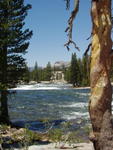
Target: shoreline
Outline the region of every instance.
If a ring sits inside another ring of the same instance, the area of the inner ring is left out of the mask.
[[[65,144],[65,146],[63,142],[61,145],[60,143],[57,147],[55,143],[51,143],[46,145],[33,145],[28,147],[28,150],[59,150],[63,149],[70,150],[94,150],[93,145],[90,141],[89,143],[79,143],[73,144],[69,145],[71,144]],[[18,150],[20,149],[16,149],[14,150]]]
[[[42,144],[34,144],[29,146],[23,147],[19,147],[17,146],[18,147],[14,146],[13,148],[13,145],[10,149],[14,148],[12,149],[15,150],[26,150],[24,149],[31,150],[59,150],[63,149],[70,150],[94,150],[93,143],[91,142],[87,142],[89,143],[74,143],[68,144],[70,143],[64,143],[66,144],[62,143],[56,144],[57,143]],[[0,143],[0,146],[1,150],[3,150],[4,149]]]
[[[91,87],[87,86],[73,87],[72,84],[60,82],[53,83],[49,82],[44,81],[46,82],[35,83],[31,83],[17,84],[18,85],[14,88],[8,89],[11,90],[56,90],[59,89],[57,90],[62,89],[91,89],[89,88]],[[33,87],[36,86],[37,85],[37,87]]]
[[[90,87],[71,87],[74,89],[90,89]]]
[[[64,129],[58,128],[52,130],[51,126],[46,132],[40,132],[34,131],[24,127],[25,128],[19,127],[14,125],[13,127],[13,124],[11,128],[11,126],[0,126],[1,133],[0,131],[0,133],[3,144],[2,142],[3,149],[8,149],[12,148],[15,150],[24,150],[24,146],[28,148],[28,150],[51,150],[70,149],[75,149],[75,147],[79,147],[83,148],[79,150],[93,150],[91,148],[91,144],[88,137],[89,133],[89,126],[85,126],[83,129],[83,131],[81,131],[81,128],[78,129],[73,132],[68,131],[65,135]],[[68,125],[70,124],[65,124],[65,132],[68,128],[69,131],[68,126],[66,130],[66,127]],[[85,149],[86,147],[90,147],[90,149]],[[83,144],[84,142],[86,144]],[[82,143],[83,145],[81,146]],[[80,149],[76,149],[78,150]]]

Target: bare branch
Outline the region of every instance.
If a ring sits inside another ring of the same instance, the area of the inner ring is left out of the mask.
[[[66,9],[69,9],[70,7],[70,0],[63,0],[66,1]]]
[[[92,35],[92,32],[91,35],[85,40],[87,40],[91,39]]]
[[[68,50],[70,50],[69,46],[71,45],[69,44],[73,44],[76,49],[79,50],[79,49],[76,44],[72,39],[72,35],[73,23],[76,16],[78,12],[79,8],[79,0],[75,0],[75,6],[73,11],[72,12],[70,17],[68,21],[68,26],[65,31],[66,32],[68,32],[68,42],[63,46],[66,46]]]
[[[54,127],[55,123],[52,123],[52,124],[48,130],[44,132],[39,132],[38,130],[38,133],[43,134],[41,135],[46,134]]]
[[[75,49],[78,49],[76,50],[80,51],[79,47],[77,47],[76,43],[74,41],[70,40],[63,46],[67,46],[66,47],[68,51],[70,50],[69,45],[72,44],[74,45]]]
[[[84,56],[86,56],[89,51],[91,46],[92,46],[92,43],[90,43],[85,51]]]

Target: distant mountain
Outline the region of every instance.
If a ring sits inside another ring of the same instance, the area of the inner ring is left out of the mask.
[[[60,61],[58,61],[54,63],[54,67],[59,68],[66,68],[70,66],[70,62]]]
[[[53,67],[62,69],[63,68],[68,68],[70,66],[70,62],[61,61],[57,61],[51,66]],[[33,71],[34,67],[28,67],[29,69],[29,71]],[[38,67],[41,68],[46,68],[44,67]]]

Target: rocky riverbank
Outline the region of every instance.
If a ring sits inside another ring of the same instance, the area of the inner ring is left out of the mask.
[[[64,149],[69,150],[94,150],[93,145],[92,143],[81,143],[73,144],[71,147],[69,144],[65,144],[65,146],[60,145],[58,146],[55,145],[55,143],[50,143],[52,144],[40,145],[33,145],[29,147],[28,146],[28,150],[60,150]],[[14,149],[17,150],[19,149]]]
[[[78,148],[83,148],[84,146],[84,150],[85,150],[85,147],[91,147],[91,143],[89,143],[88,137],[89,127],[84,127],[84,129],[78,129],[74,131],[69,130],[69,123],[65,123],[63,128],[54,128],[50,127],[46,132],[42,132],[32,131],[27,128],[21,128],[13,127],[2,125],[0,127],[0,138],[1,150],[8,150],[6,149],[11,150],[9,149],[19,150],[19,149],[23,150],[26,148],[29,150],[50,150],[71,149],[75,149],[79,150]],[[87,143],[81,145],[77,143]],[[77,144],[72,144],[75,143]],[[83,149],[79,149],[81,150]],[[90,150],[92,150],[91,148]]]

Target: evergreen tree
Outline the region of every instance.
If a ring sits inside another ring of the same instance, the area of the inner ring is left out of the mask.
[[[78,86],[79,86],[79,68],[76,55],[75,53],[73,54],[72,55],[71,63],[70,74],[70,81],[73,85],[73,87]]]
[[[70,68],[72,67],[69,67],[65,70],[64,74],[64,78],[69,84],[70,82],[71,78],[71,74],[70,71],[71,73]]]
[[[29,31],[29,29],[23,29],[25,22],[24,24],[24,20],[27,15],[28,10],[31,8],[31,5],[24,5],[24,0],[1,0],[0,3],[0,49],[0,73],[1,93],[1,108],[0,121],[4,123],[8,123],[9,121],[8,111],[7,102],[7,88],[10,87],[14,87],[15,85],[21,77],[25,70],[26,65],[25,64],[25,59],[23,58],[23,54],[25,54],[29,44],[28,40],[30,39],[32,35],[32,31]]]
[[[37,82],[39,82],[39,71],[37,62],[35,62],[35,64],[33,72],[33,80]]]
[[[83,57],[81,60],[80,58],[78,59],[74,56],[73,55],[75,55],[76,54],[72,54],[72,56],[73,59],[71,61],[71,66],[66,69],[64,73],[65,77],[64,75],[66,81],[73,84],[73,80],[75,82],[77,86],[89,86],[89,81],[90,65],[90,57],[88,56],[83,56]]]
[[[77,60],[78,64],[78,80],[79,86],[82,86],[83,75],[82,68],[83,67],[82,60],[80,58]]]
[[[46,81],[50,81],[52,75],[52,71],[51,64],[49,61],[45,69],[45,79]]]
[[[90,76],[89,78],[90,74],[90,58],[87,54],[87,56],[83,56],[82,61],[82,85],[85,86],[89,86],[90,80],[89,82],[90,78],[89,80]]]
[[[26,65],[25,69],[25,73],[23,74],[22,81],[26,82],[24,83],[29,83],[30,79],[30,72],[28,66]]]

